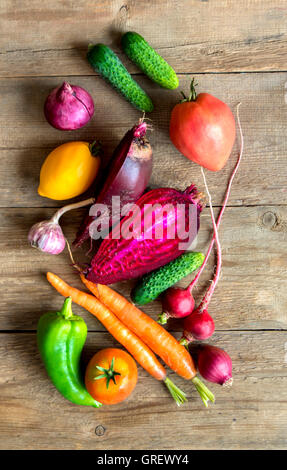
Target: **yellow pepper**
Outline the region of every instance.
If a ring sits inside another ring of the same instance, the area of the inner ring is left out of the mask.
[[[40,174],[40,182],[38,190],[39,195],[56,200],[63,200],[75,197],[86,191],[94,181],[99,169],[100,164],[99,151],[99,147],[94,143],[90,145],[88,142],[76,141],[63,144],[53,150],[47,157],[42,166]]]

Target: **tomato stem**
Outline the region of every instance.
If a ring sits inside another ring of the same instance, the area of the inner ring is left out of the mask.
[[[197,94],[195,88],[195,87],[199,84],[195,83],[194,84],[195,78],[192,78],[190,86],[190,93],[188,99],[186,96],[184,92],[182,91],[180,92],[183,97],[183,99],[179,102],[181,103],[195,101],[197,97]]]
[[[180,92],[183,97],[183,100],[180,101],[181,103],[186,102],[188,101],[186,96],[184,92],[182,91]]]
[[[102,147],[101,143],[96,140],[89,144],[89,149],[93,157],[94,156],[101,156],[102,152]]]
[[[192,78],[190,86],[190,92],[188,101],[195,101],[197,97],[197,94],[195,88],[198,84],[197,83],[193,83],[195,82],[195,78]]]
[[[106,369],[100,366],[96,366],[97,369],[103,372],[103,373],[94,377],[93,380],[98,380],[103,378],[106,379],[106,387],[108,390],[109,386],[110,380],[112,380],[116,386],[116,381],[115,376],[119,376],[121,375],[120,373],[115,371],[114,368],[114,360],[115,358],[113,356],[109,369]]]

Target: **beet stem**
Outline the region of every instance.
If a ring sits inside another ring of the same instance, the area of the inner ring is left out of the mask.
[[[236,164],[229,180],[228,186],[225,195],[222,207],[219,214],[216,225],[217,229],[219,228],[223,214],[229,198],[230,193],[233,180],[236,174],[240,164],[242,158],[244,145],[244,141],[240,122],[239,113],[239,108],[242,103],[238,103],[237,108],[237,113],[238,129],[239,127],[241,141],[240,146],[240,152]],[[192,289],[197,283],[200,277],[200,276],[206,265],[213,247],[215,240],[215,232],[212,239],[210,244],[203,263],[194,279],[187,288],[190,294],[192,293]]]

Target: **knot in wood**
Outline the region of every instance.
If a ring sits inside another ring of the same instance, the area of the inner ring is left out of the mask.
[[[275,227],[277,225],[278,221],[277,215],[274,213],[270,211],[269,211],[265,213],[264,213],[262,218],[262,222],[263,226],[264,226],[271,229]]]
[[[102,436],[104,435],[106,430],[104,426],[100,425],[98,425],[95,430],[95,434],[98,436]]]

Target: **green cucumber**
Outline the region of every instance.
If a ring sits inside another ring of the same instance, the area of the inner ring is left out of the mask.
[[[133,79],[116,54],[107,46],[103,44],[98,44],[94,45],[89,45],[87,56],[89,62],[96,71],[131,103],[139,110],[145,112],[151,112],[153,109],[153,104],[149,96],[145,92]]]
[[[131,293],[132,302],[142,305],[146,304],[154,300],[163,292],[180,280],[200,267],[204,260],[204,254],[197,252],[187,252],[164,266],[144,276],[141,280],[134,288]]]
[[[142,36],[134,32],[128,32],[123,35],[121,42],[122,47],[127,56],[152,80],[161,86],[168,89],[176,89],[179,84],[178,78],[174,70],[147,42]]]

